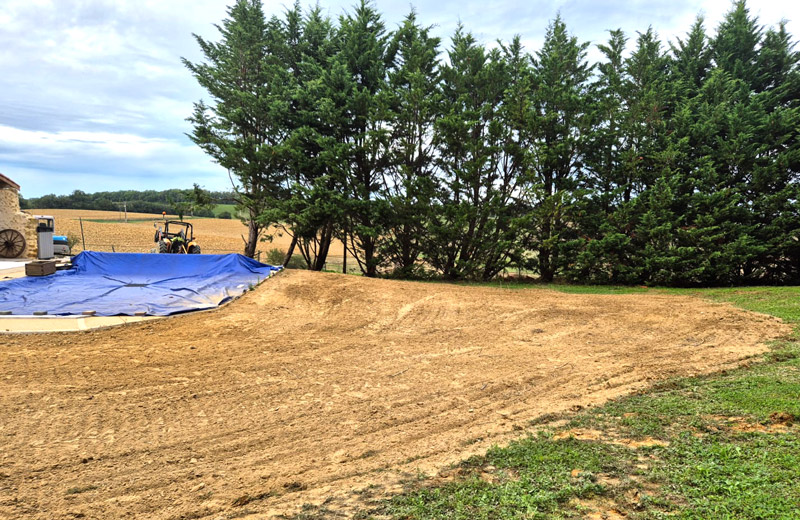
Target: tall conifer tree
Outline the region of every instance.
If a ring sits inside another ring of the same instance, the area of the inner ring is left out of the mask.
[[[388,204],[388,216],[386,222],[386,232],[380,243],[380,251],[396,276],[409,276],[421,270],[418,261],[422,252],[424,235],[431,216],[431,204],[435,180],[433,133],[434,123],[441,107],[441,98],[438,69],[439,39],[429,35],[430,28],[421,27],[417,21],[416,13],[412,11],[391,38],[388,51],[392,64],[388,74],[389,108],[388,124],[391,129],[390,155],[382,193]]]
[[[205,62],[195,63],[183,60],[202,87],[208,91],[213,104],[207,105],[202,101],[195,103],[194,113],[189,119],[193,127],[189,137],[231,174],[240,207],[247,213],[248,234],[243,253],[252,257],[264,230],[270,222],[265,222],[261,215],[273,208],[285,195],[284,141],[286,137],[285,122],[289,108],[287,100],[292,83],[281,58],[280,49],[284,36],[276,18],[267,22],[259,0],[238,0],[228,11],[228,18],[218,27],[222,41],[215,43],[194,35],[205,57]]]
[[[593,102],[589,94],[588,83],[592,68],[586,61],[587,43],[579,43],[577,37],[569,35],[562,19],[558,16],[547,29],[543,46],[537,53],[533,66],[536,89],[533,100],[537,120],[532,170],[527,189],[530,202],[535,209],[534,238],[538,252],[538,269],[544,281],[552,281],[559,264],[559,248],[575,231],[568,225],[575,217],[571,214],[574,206],[575,191],[580,185],[584,177],[583,163],[586,153]]]

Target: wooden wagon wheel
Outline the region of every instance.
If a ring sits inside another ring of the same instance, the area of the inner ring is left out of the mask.
[[[25,240],[22,234],[15,230],[11,229],[5,229],[0,232],[0,257],[5,258],[16,258],[22,253],[25,248],[26,244]]]

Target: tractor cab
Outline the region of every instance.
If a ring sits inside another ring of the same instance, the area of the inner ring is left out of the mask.
[[[156,229],[154,240],[158,245],[157,250],[158,253],[188,254],[200,254],[200,247],[195,241],[192,224],[180,221],[165,221],[163,230],[157,221],[153,224]]]

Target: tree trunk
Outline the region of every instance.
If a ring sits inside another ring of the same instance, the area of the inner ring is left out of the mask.
[[[248,238],[245,244],[244,255],[250,258],[254,258],[256,250],[258,243],[258,239],[261,231],[259,223],[252,219],[248,221]]]
[[[539,249],[539,256],[538,254],[540,277],[543,282],[552,282],[554,275],[554,271],[551,260],[552,250],[550,247],[542,246]],[[551,222],[548,215],[542,225],[542,233],[543,241],[549,240],[552,230]]]
[[[323,227],[319,243],[319,247],[317,251],[317,255],[311,268],[314,271],[321,271],[325,265],[333,233],[333,223],[328,223]]]
[[[342,270],[342,274],[347,274],[347,233],[345,230],[343,233],[343,237],[342,241],[343,247]]]
[[[550,248],[540,248],[539,253],[539,263],[540,277],[542,281],[548,283],[553,281],[554,275],[554,270],[551,264],[551,252]]]
[[[284,259],[283,264],[282,262],[283,267],[287,267],[293,255],[296,246],[298,241],[297,235],[294,235],[291,242]]]
[[[364,250],[366,271],[364,272],[365,276],[370,277],[375,277],[377,273],[377,267],[375,259],[375,243],[373,239],[369,239],[364,242]]]

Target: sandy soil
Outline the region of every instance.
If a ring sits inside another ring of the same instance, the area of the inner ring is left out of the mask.
[[[150,214],[128,213],[129,222],[98,222],[94,220],[105,220],[120,219],[120,214],[116,212],[85,210],[43,209],[27,210],[33,214],[45,214],[55,217],[55,232],[59,235],[71,235],[79,239],[81,235],[79,216],[83,219],[84,233],[87,249],[98,251],[112,251],[123,252],[149,252],[153,247],[154,230],[153,222],[162,220],[159,216]],[[244,242],[242,236],[247,236],[247,228],[237,219],[186,218],[185,220],[193,224],[195,235],[204,253],[243,253]],[[290,245],[291,237],[274,228],[268,232],[273,238],[271,242],[260,242],[258,249],[264,254],[274,247],[286,251]],[[331,247],[328,260],[333,264],[341,264],[343,249],[341,242],[335,240]],[[76,253],[82,251],[79,242],[72,252]],[[353,267],[357,267],[354,259],[348,256]],[[168,215],[169,219],[177,220],[177,216]]]
[[[358,504],[358,489],[373,484],[390,493],[400,480],[421,471],[432,474],[448,464],[519,435],[541,414],[590,406],[672,376],[704,373],[734,366],[767,349],[761,342],[790,332],[779,320],[692,298],[653,294],[603,296],[373,280],[358,277],[293,271],[282,273],[223,309],[108,330],[69,334],[2,336],[0,366],[0,518],[195,518],[266,517],[325,500],[335,510]]]

